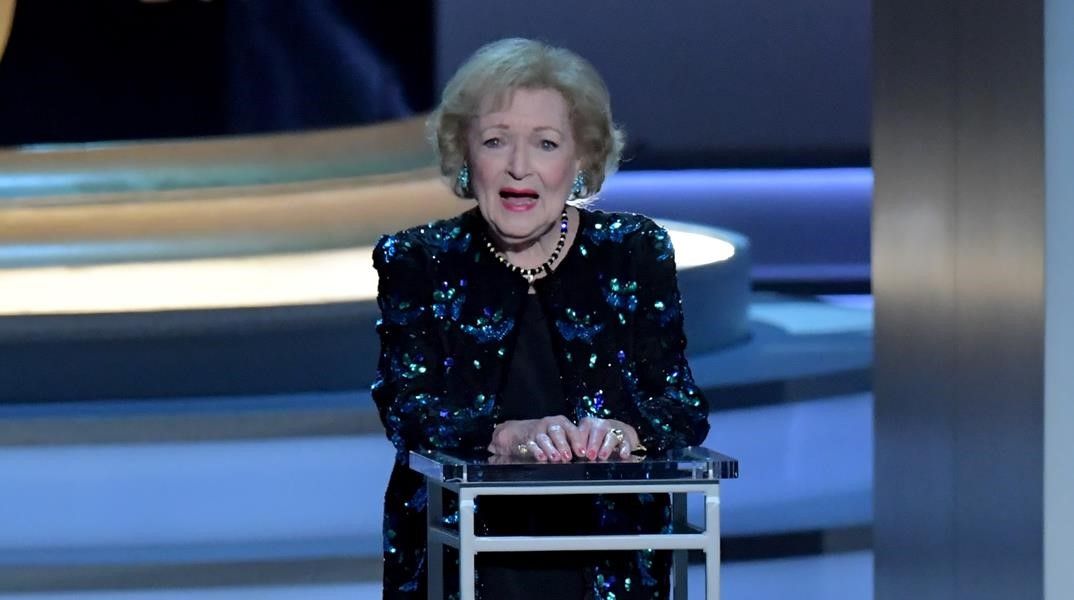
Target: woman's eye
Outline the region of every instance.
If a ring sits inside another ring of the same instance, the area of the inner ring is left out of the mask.
[[[498,138],[489,138],[483,142],[483,146],[490,148],[495,148],[501,146],[501,140]]]
[[[558,144],[550,140],[542,140],[541,145],[542,149],[549,151],[554,150],[560,146]]]

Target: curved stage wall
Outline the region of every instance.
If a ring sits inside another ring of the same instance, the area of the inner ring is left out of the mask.
[[[9,368],[0,373],[0,401],[25,402],[238,395],[362,389],[368,385],[374,366],[375,275],[369,267],[369,249],[381,233],[457,213],[470,205],[452,196],[435,173],[420,118],[378,126],[319,132],[183,142],[36,147],[0,153],[0,331],[0,353]],[[667,222],[679,251],[680,275],[692,352],[707,352],[745,339],[751,247],[745,236],[715,228]]]
[[[375,276],[369,266],[369,248],[381,233],[457,213],[470,205],[452,196],[436,174],[420,118],[377,126],[305,133],[179,142],[38,147],[0,152],[0,331],[0,356],[9,367],[0,372],[0,403],[259,394],[365,389],[372,377]],[[749,285],[773,280],[826,282],[867,277],[870,173],[862,170],[624,172],[610,178],[598,208],[630,211],[706,226],[702,238],[734,245],[734,257],[680,270],[692,353],[707,351],[745,338]],[[673,235],[688,234],[689,224],[672,226]],[[710,228],[729,223],[739,234]],[[680,246],[680,266],[689,258]]]

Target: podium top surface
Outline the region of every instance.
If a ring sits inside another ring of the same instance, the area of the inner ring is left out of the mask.
[[[483,453],[475,455],[454,454],[449,451],[410,452],[409,467],[430,479],[449,483],[487,484],[532,483],[552,484],[557,483],[571,484],[583,482],[603,483],[653,481],[672,482],[709,482],[738,477],[738,460],[702,447],[689,447],[649,455],[645,457],[615,458],[603,461],[576,459],[569,463],[539,463],[534,460],[502,457]]]

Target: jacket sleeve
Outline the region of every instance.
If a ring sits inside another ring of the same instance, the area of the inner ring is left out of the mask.
[[[637,412],[635,426],[643,443],[652,451],[702,444],[709,430],[708,418],[709,404],[695,383],[685,356],[686,343],[681,302],[677,281],[674,251],[667,231],[649,220],[635,238],[633,252],[638,284],[638,308],[635,321],[634,344],[636,372],[635,408]]]
[[[443,321],[435,317],[431,306],[433,288],[421,248],[393,236],[383,236],[374,249],[373,261],[379,276],[378,300],[381,316],[377,324],[380,348],[376,377],[370,391],[387,435],[401,457],[411,450],[440,449],[458,449],[471,450],[488,445],[492,426],[492,401],[481,396],[462,402],[450,400],[446,391],[445,372],[452,360],[447,355]]]

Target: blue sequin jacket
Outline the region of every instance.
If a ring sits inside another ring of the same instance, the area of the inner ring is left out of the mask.
[[[424,597],[425,501],[421,478],[405,467],[409,450],[435,448],[477,452],[487,447],[498,416],[498,396],[511,356],[515,326],[528,287],[522,278],[501,264],[485,246],[485,223],[474,208],[458,216],[382,237],[372,256],[380,278],[378,300],[383,318],[378,322],[381,350],[372,394],[388,437],[397,450],[397,460],[385,498],[384,543],[385,597]],[[564,396],[573,407],[572,419],[594,416],[617,419],[635,427],[643,444],[653,451],[702,443],[708,431],[708,404],[694,382],[684,354],[686,345],[672,244],[666,231],[644,216],[581,210],[577,238],[552,274],[534,283],[537,296],[551,324]],[[592,565],[587,571],[597,597],[623,598],[647,587],[662,587],[663,578],[651,552],[619,564]],[[618,498],[602,504],[601,527],[626,532],[660,529],[666,522],[665,503],[642,497]]]

